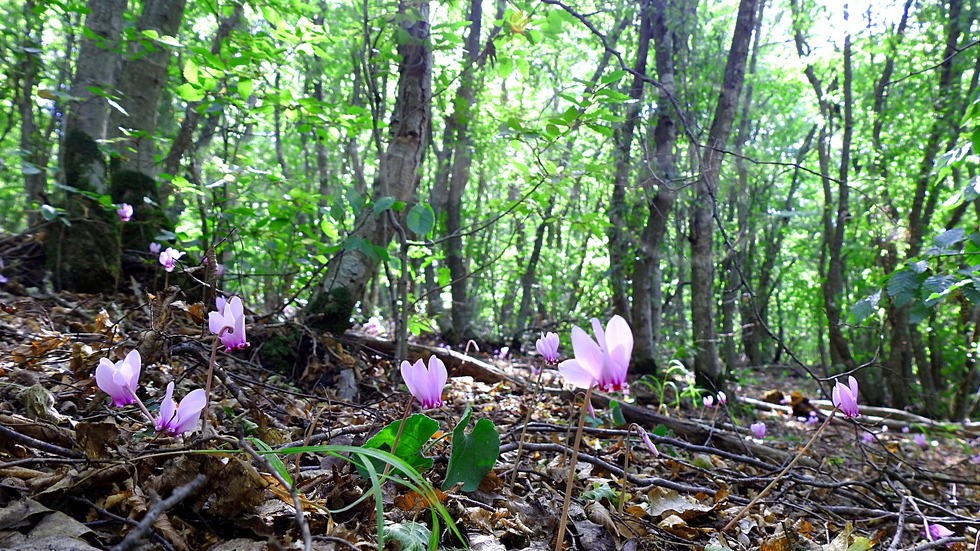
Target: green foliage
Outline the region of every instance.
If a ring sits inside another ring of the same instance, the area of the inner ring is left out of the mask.
[[[492,469],[499,455],[500,439],[492,422],[486,419],[479,419],[470,433],[466,433],[472,411],[472,407],[468,407],[453,432],[452,449],[445,481],[443,485],[444,489],[457,484],[462,484],[462,490],[466,492],[475,491],[484,478]]]
[[[410,465],[415,471],[425,471],[431,468],[433,464],[432,459],[422,455],[422,449],[438,429],[438,422],[422,414],[417,414],[404,419],[404,426],[398,439],[395,454],[398,458]],[[401,426],[403,422],[399,420],[388,425],[364,444],[364,448],[390,451]],[[379,471],[383,469],[383,465],[375,461],[375,469]],[[364,467],[358,467],[362,477],[367,477]]]

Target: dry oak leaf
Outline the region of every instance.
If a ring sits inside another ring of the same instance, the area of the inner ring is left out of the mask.
[[[710,512],[714,509],[714,505],[703,503],[687,495],[680,495],[677,491],[655,486],[647,495],[650,503],[649,514],[654,517],[661,517],[669,515],[675,515],[685,520],[689,520]]]

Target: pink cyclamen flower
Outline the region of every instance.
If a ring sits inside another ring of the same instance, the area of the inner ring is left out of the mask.
[[[161,251],[161,246],[160,244],[155,242],[151,242],[149,245],[149,251],[153,254],[159,254]]]
[[[872,433],[868,432],[864,432],[861,437],[863,442],[866,444],[871,444],[874,438]]]
[[[648,433],[644,430],[640,429],[639,433],[644,443],[654,456],[655,457],[659,457],[660,454],[658,449],[649,437]]]
[[[908,426],[903,426],[901,430],[902,433],[907,434],[911,431],[910,430]]]
[[[702,398],[703,403],[705,407],[710,408],[714,406],[714,396],[708,395]]]
[[[923,449],[929,448],[929,444],[926,437],[924,433],[917,433],[913,436],[913,440],[916,445]]]
[[[537,351],[544,359],[546,363],[553,365],[557,363],[558,358],[559,336],[553,332],[549,332],[538,338],[535,345]]]
[[[155,431],[164,432],[170,436],[175,436],[193,429],[199,421],[202,411],[206,404],[206,398],[204,389],[196,389],[187,394],[178,405],[173,399],[174,382],[172,380],[168,385],[159,409],[159,414],[155,423]]]
[[[141,369],[141,357],[138,351],[133,350],[122,360],[114,364],[106,358],[101,358],[95,374],[97,386],[112,398],[111,405],[117,407],[132,404],[137,402],[135,391],[137,387]]]
[[[209,313],[209,328],[212,333],[219,336],[220,341],[228,351],[243,349],[250,345],[246,340],[245,331],[244,306],[240,297],[235,296],[223,306],[220,301],[216,299],[219,311]]]
[[[955,536],[955,533],[942,525],[936,524],[928,524],[928,540],[933,541],[946,537]],[[924,536],[926,536],[926,531],[924,530],[919,533]]]
[[[597,385],[601,391],[609,392],[621,390],[628,395],[628,385],[626,381],[626,373],[629,365],[633,344],[632,332],[626,321],[620,315],[615,315],[609,321],[604,331],[597,319],[592,320],[593,330],[596,337],[595,342],[585,331],[578,327],[572,328],[572,342],[575,358],[562,362],[558,369],[568,382],[578,387],[587,388]]]
[[[765,438],[766,430],[766,425],[762,422],[757,422],[750,425],[750,429],[752,434],[755,438],[760,440]]]
[[[718,405],[722,405],[727,404],[727,396],[725,392],[721,391],[720,390],[717,394]]]
[[[817,413],[814,411],[810,411],[808,417],[805,422],[805,424],[810,425],[814,425],[819,424],[820,420]]]
[[[225,270],[225,265],[221,263],[217,263],[215,269],[215,277],[220,277],[224,274]]]
[[[856,380],[853,376],[849,376],[847,387],[839,381],[837,381],[832,393],[832,401],[834,406],[844,414],[846,418],[852,418],[860,415],[859,408],[857,403],[858,391],[858,384]]]
[[[408,361],[403,361],[400,367],[401,373],[410,392],[420,403],[423,409],[443,407],[442,392],[448,378],[448,372],[442,360],[435,356],[430,356],[427,369],[421,358],[411,365]]]
[[[127,203],[122,203],[120,208],[116,209],[116,212],[122,222],[126,222],[130,221],[133,215],[134,211],[133,206]]]
[[[980,453],[979,453],[976,455],[971,457],[971,461],[975,463],[980,464]]]
[[[159,263],[164,266],[164,267],[167,272],[171,272],[174,270],[176,261],[180,259],[185,253],[181,252],[169,247],[159,254]]]

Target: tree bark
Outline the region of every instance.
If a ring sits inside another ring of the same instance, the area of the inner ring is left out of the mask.
[[[615,174],[609,209],[610,226],[609,231],[610,277],[612,291],[613,313],[622,316],[629,322],[632,315],[629,297],[629,282],[631,278],[632,264],[630,258],[631,240],[627,231],[627,211],[626,193],[632,173],[632,146],[635,129],[643,103],[644,80],[650,43],[652,39],[652,25],[653,9],[649,0],[641,0],[640,5],[640,28],[637,40],[637,50],[633,68],[635,74],[629,89],[630,102],[627,106],[623,122],[613,130]]]
[[[730,137],[745,73],[751,36],[753,32],[758,0],[741,0],[736,21],[722,85],[707,143],[700,165],[700,173],[694,187],[695,195],[691,213],[691,318],[695,350],[695,373],[700,385],[713,389],[724,389],[725,371],[719,359],[714,321],[713,260],[714,216],[719,178],[725,147]]]
[[[389,196],[406,203],[412,202],[416,190],[430,114],[432,62],[428,39],[430,31],[428,2],[402,0],[399,4],[400,28],[398,50],[400,58],[398,92],[391,120],[389,142],[381,159],[374,191],[375,199]],[[356,220],[355,229],[346,242],[350,245],[327,263],[325,273],[316,287],[306,310],[307,322],[317,328],[341,334],[350,327],[350,315],[354,306],[362,297],[367,283],[376,271],[380,259],[376,247],[385,248],[392,238],[396,223],[403,224],[390,210],[375,214],[371,208],[364,208]]]

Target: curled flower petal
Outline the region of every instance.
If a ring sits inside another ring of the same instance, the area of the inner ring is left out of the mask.
[[[653,453],[654,457],[658,457],[660,455],[659,451],[649,437],[646,431],[641,429],[639,433],[644,443],[651,452]]]
[[[134,211],[133,206],[123,202],[116,212],[122,222],[130,221],[133,215]]]
[[[411,393],[420,403],[423,409],[443,407],[442,392],[448,378],[448,372],[442,360],[435,356],[430,356],[427,369],[421,358],[413,364],[403,360],[400,368],[402,376]]]
[[[167,272],[171,272],[174,270],[176,261],[180,259],[185,253],[174,249],[169,247],[159,254],[159,262]]]
[[[175,383],[171,381],[168,385],[165,394],[160,406],[159,413],[155,423],[155,431],[163,432],[171,436],[175,436],[191,430],[197,425],[206,403],[205,391],[201,389],[195,389],[186,395],[178,406],[172,398]]]
[[[114,364],[107,359],[102,358],[96,370],[96,382],[99,388],[111,397],[111,405],[118,407],[132,404],[137,402],[135,391],[137,387],[141,369],[141,357],[138,351],[133,350],[122,360]]]
[[[549,364],[556,364],[558,357],[559,338],[557,334],[552,332],[542,335],[536,342],[536,350],[545,360]]]
[[[216,300],[219,312],[209,312],[209,330],[217,336],[228,351],[232,351],[247,348],[250,344],[246,341],[245,328],[244,306],[240,297],[235,296],[222,307],[221,301]]]
[[[850,375],[847,387],[837,380],[832,392],[832,401],[834,406],[844,414],[846,418],[852,418],[860,415],[859,408],[857,403],[858,389],[858,384],[854,377]]]

